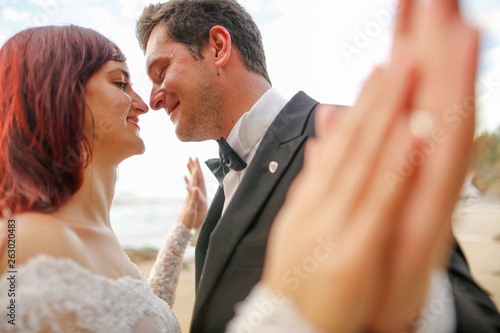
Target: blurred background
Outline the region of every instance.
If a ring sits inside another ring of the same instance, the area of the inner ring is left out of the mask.
[[[240,0],[241,4],[251,13],[262,33],[269,72],[275,88],[289,99],[301,89],[320,102],[338,104],[352,104],[361,86],[375,64],[384,62],[389,54],[391,35],[398,3],[393,0],[359,0],[343,1],[321,0]],[[498,202],[500,195],[500,29],[500,0],[464,0],[461,4],[464,15],[482,30],[482,35],[476,97],[478,105],[477,126],[477,162],[470,166],[470,175],[464,188],[463,198],[459,204],[455,216],[455,233],[469,257],[474,274],[494,295],[496,303],[500,304],[500,206]],[[195,143],[181,143],[176,139],[172,124],[164,111],[151,111],[140,119],[141,131],[147,150],[144,155],[130,158],[120,166],[120,175],[112,213],[113,226],[124,247],[144,259],[153,256],[176,217],[185,194],[183,176],[187,173],[186,164],[189,156],[198,157],[202,161],[218,155],[217,144],[213,142]],[[150,0],[0,0],[0,45],[17,32],[28,27],[43,25],[75,24],[95,29],[114,41],[126,55],[135,89],[148,104],[151,84],[145,73],[145,61],[135,37],[135,23]],[[210,201],[218,184],[207,168],[203,166]],[[189,247],[186,262],[192,260],[194,249]],[[186,298],[192,299],[192,292]]]

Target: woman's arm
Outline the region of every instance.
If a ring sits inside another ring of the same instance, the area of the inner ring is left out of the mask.
[[[183,204],[177,220],[167,236],[162,247],[158,253],[156,261],[152,268],[148,281],[155,294],[164,300],[172,307],[175,299],[175,292],[179,276],[185,249],[192,235],[191,230],[195,230],[200,227],[205,217],[207,209],[206,191],[203,177],[200,165],[198,159],[193,160],[190,158],[188,164],[188,168],[190,172],[190,178],[185,178],[188,194]]]

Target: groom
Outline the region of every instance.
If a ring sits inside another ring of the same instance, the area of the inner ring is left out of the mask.
[[[301,91],[288,102],[273,88],[267,72],[260,32],[250,16],[235,0],[173,0],[164,4],[152,5],[145,9],[137,25],[137,36],[146,56],[147,72],[153,83],[150,104],[153,109],[165,109],[176,127],[176,134],[181,141],[219,140],[221,155],[231,168],[211,162],[212,167],[221,185],[218,189],[201,230],[196,249],[196,299],[191,332],[223,332],[227,323],[234,315],[235,305],[244,299],[261,277],[267,240],[271,225],[284,200],[289,186],[302,167],[305,142],[314,135],[314,116],[318,103]],[[448,303],[441,316],[430,322],[429,331],[468,331],[471,326],[478,332],[494,331],[498,324],[498,313],[486,294],[472,280],[461,250],[457,245],[449,264],[448,275],[438,285],[453,286],[455,304]],[[227,143],[232,147],[237,154],[232,152]],[[429,291],[429,297],[435,296]]]

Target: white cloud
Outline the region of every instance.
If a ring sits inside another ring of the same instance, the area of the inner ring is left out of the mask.
[[[2,17],[7,20],[16,23],[24,23],[30,20],[32,16],[29,12],[19,11],[11,7],[6,7],[2,12]]]
[[[263,9],[264,5],[262,1],[260,0],[244,0],[238,2],[249,12],[256,14],[260,13]]]
[[[375,63],[385,60],[390,41],[390,33],[393,18],[387,14],[387,22],[378,22],[373,13],[392,10],[391,1],[373,1],[367,6],[362,6],[363,1],[341,2],[314,0],[312,2],[272,0],[272,10],[276,10],[276,19],[261,27],[268,61],[268,66],[274,85],[288,97],[299,90],[304,90],[321,101],[341,104],[352,103],[359,87],[359,82],[363,81]],[[341,46],[348,44],[355,48],[357,52],[347,57]],[[363,46],[357,43],[360,34],[366,36]]]
[[[62,1],[60,0],[29,0],[29,3],[36,5],[40,7],[58,6],[60,5]]]

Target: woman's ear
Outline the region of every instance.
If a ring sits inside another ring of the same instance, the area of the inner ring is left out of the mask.
[[[226,65],[231,55],[231,51],[232,45],[231,36],[227,29],[219,25],[211,27],[209,34],[208,46],[210,49],[210,56],[213,57],[213,60],[216,66],[220,68]]]

